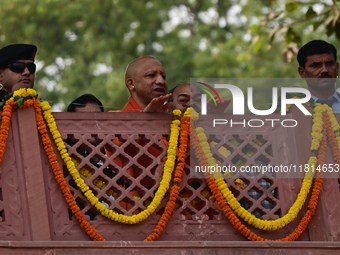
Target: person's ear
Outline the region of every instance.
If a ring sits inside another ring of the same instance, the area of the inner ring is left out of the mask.
[[[0,84],[2,84],[3,78],[3,71],[4,70],[0,69]]]
[[[129,91],[134,91],[135,89],[134,84],[134,80],[132,78],[128,78],[126,81],[126,86],[128,87]]]
[[[303,67],[299,66],[298,68],[298,72],[299,72],[301,78],[305,78],[305,69]]]

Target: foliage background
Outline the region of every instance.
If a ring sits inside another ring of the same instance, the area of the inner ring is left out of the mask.
[[[332,43],[339,49],[340,43],[340,0],[307,0],[293,1],[271,0],[181,0],[155,1],[141,0],[137,1],[127,0],[1,0],[0,17],[0,48],[12,43],[32,43],[38,46],[37,60],[38,68],[35,87],[41,98],[50,102],[56,111],[64,110],[73,99],[85,93],[92,93],[102,101],[106,110],[121,109],[127,101],[128,93],[124,83],[124,73],[126,65],[134,58],[145,55],[153,55],[161,60],[166,70],[169,89],[181,82],[189,82],[192,77],[279,78],[298,78],[296,56],[297,49],[311,39],[322,39]]]

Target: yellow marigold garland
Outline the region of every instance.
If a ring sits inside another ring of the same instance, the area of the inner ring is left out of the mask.
[[[333,155],[333,158],[336,164],[340,165],[340,144],[338,139],[339,137],[340,126],[335,117],[333,112],[331,108],[326,105],[325,108],[325,112],[323,112],[324,117],[326,126],[328,130],[328,135],[329,143],[331,147]]]
[[[253,226],[260,229],[265,230],[276,230],[281,229],[288,224],[294,220],[304,204],[312,184],[314,172],[310,169],[314,169],[317,161],[316,157],[311,157],[308,163],[309,167],[309,171],[305,173],[305,177],[303,181],[301,189],[299,193],[295,202],[286,215],[276,220],[270,221],[259,219],[253,215],[244,208],[241,205],[230,190],[224,179],[222,177],[221,173],[217,172],[213,173],[214,179],[218,186],[223,196],[226,200],[234,212],[241,218]],[[211,166],[216,164],[211,152],[207,137],[206,136],[202,127],[199,127],[195,129],[200,143],[208,164]]]
[[[167,153],[167,160],[164,166],[164,170],[163,177],[160,183],[160,185],[153,199],[145,210],[135,215],[129,216],[119,214],[109,209],[102,203],[99,200],[81,177],[72,160],[67,152],[66,147],[57,128],[54,118],[51,112],[51,108],[48,102],[42,102],[41,105],[45,119],[50,129],[50,131],[54,139],[61,156],[65,163],[69,172],[77,185],[91,204],[93,206],[104,216],[115,221],[127,224],[136,224],[146,219],[154,212],[161,202],[170,185],[172,173],[174,169],[176,157],[176,151],[180,127],[180,120],[174,120],[171,125],[171,131],[169,143],[169,147]]]
[[[312,138],[311,146],[310,148],[312,151],[317,150],[320,144],[320,142],[322,138],[323,120],[322,119],[322,112],[321,110],[323,106],[319,104],[318,103],[315,109],[314,110],[313,119],[312,134],[311,132]]]
[[[143,241],[152,241],[157,240],[167,224],[172,213],[175,208],[176,203],[180,190],[179,184],[181,183],[183,173],[185,165],[185,158],[187,150],[190,128],[190,108],[188,108],[184,115],[181,119],[181,124],[180,145],[178,149],[177,162],[176,169],[174,175],[174,180],[175,184],[172,187],[170,191],[170,196],[160,220],[153,232]]]
[[[71,203],[70,207],[81,225],[94,240],[104,240],[90,225],[85,219],[74,199],[71,193],[66,191],[68,187],[54,153],[41,112],[43,108],[45,120],[48,124],[59,151],[72,176],[71,170],[76,177],[75,181],[80,189],[84,192],[91,204],[99,204],[97,209],[100,211],[105,211],[106,207],[95,197],[89,188],[81,178],[66,150],[65,145],[62,140],[49,106],[47,102],[38,103],[36,92],[32,89],[22,89],[13,93],[13,97],[6,102],[2,116],[0,135],[0,165],[2,161],[8,135],[8,131],[13,108],[18,107],[24,108],[33,105],[35,109],[38,129],[41,135],[45,150],[47,154],[53,170],[67,200]],[[311,150],[319,150],[318,154],[317,165],[323,165],[325,161],[326,137],[328,137],[336,163],[340,164],[340,127],[330,107],[323,105],[316,104],[313,121]],[[207,180],[211,189],[222,209],[233,225],[237,229],[246,237],[251,240],[269,241],[258,236],[245,227],[230,210],[229,206],[221,199],[222,194],[232,208],[233,200],[233,196],[222,178],[213,179],[210,176]],[[275,241],[287,241],[296,240],[301,234],[307,226],[316,209],[318,197],[321,191],[322,179],[322,171],[318,171],[311,198],[308,204],[308,210],[296,229],[289,236]],[[162,216],[161,220],[155,230],[153,240],[157,239],[165,226],[170,216],[177,198],[179,190],[178,184],[180,183],[183,169],[180,170],[182,166],[178,166],[180,171],[175,175],[175,186],[171,188],[171,193],[169,202],[171,206],[166,211],[165,217]],[[214,165],[215,163],[211,153],[209,145],[203,129],[196,129],[198,142],[202,152],[199,156],[207,159],[207,165]],[[286,225],[290,222],[283,221],[283,223],[274,224],[268,223],[273,227],[264,226],[260,220],[253,216],[255,219],[251,220],[252,216],[243,218],[250,224],[264,230],[273,230],[281,228],[282,224]],[[302,187],[297,200],[289,211],[287,215],[292,211],[292,215],[297,214],[301,202],[305,200],[301,194],[307,192],[308,182],[306,181],[306,187]],[[138,215],[130,216],[118,215],[119,222],[133,224],[123,217],[130,217],[135,224],[134,216],[142,215],[147,218],[146,212],[149,207]],[[168,158],[176,158],[176,151],[177,145],[171,143],[171,134],[168,153]],[[310,168],[315,169],[316,157],[311,157],[309,161]],[[171,127],[171,131],[178,132],[180,123],[178,120],[175,125]],[[312,178],[312,170],[305,175],[304,181]],[[169,155],[170,148],[174,148],[175,153]],[[198,115],[192,114],[194,119],[198,119]],[[165,189],[161,184],[158,191]],[[173,166],[168,180],[170,182]],[[165,178],[165,169],[162,183]],[[180,115],[177,111],[174,115]],[[73,202],[69,201],[72,196]],[[275,221],[283,219],[285,216]],[[257,222],[253,224],[250,222]]]
[[[50,164],[52,169],[64,195],[66,200],[70,207],[72,212],[80,224],[80,225],[93,240],[98,241],[105,241],[105,239],[86,221],[85,217],[82,213],[75,200],[64,178],[55,154],[53,149],[51,141],[47,132],[46,126],[41,113],[40,102],[36,99],[37,95],[35,91],[31,89],[21,89],[13,93],[13,97],[6,101],[2,115],[5,119],[5,122],[2,122],[0,134],[2,138],[3,130],[8,130],[13,108],[19,107],[24,108],[29,107],[33,105],[35,110],[37,127],[41,137],[44,147],[46,153]],[[3,159],[3,153],[1,152],[0,158]],[[8,137],[8,131],[7,134]]]
[[[304,204],[310,189],[312,182],[314,173],[310,169],[314,169],[317,161],[316,157],[311,157],[308,162],[310,171],[306,172],[305,177],[303,181],[302,186],[300,191],[295,202],[286,215],[276,220],[270,221],[259,219],[257,218],[241,206],[241,205],[229,189],[225,181],[222,177],[221,173],[217,172],[213,173],[216,182],[223,196],[227,201],[230,206],[237,215],[244,220],[255,227],[264,230],[277,230],[282,228],[294,220]],[[197,135],[208,163],[208,165],[214,165],[215,161],[210,151],[210,148],[203,128],[199,127],[200,128],[196,128]]]
[[[302,219],[299,224],[292,233],[284,238],[275,240],[265,239],[259,236],[254,233],[243,224],[234,213],[225,200],[212,175],[208,173],[205,173],[205,177],[208,184],[218,203],[225,215],[231,223],[235,229],[239,231],[243,235],[250,240],[255,241],[293,241],[297,239],[302,233],[308,225],[312,217],[315,213],[316,207],[318,202],[318,198],[321,190],[323,180],[322,178],[323,172],[319,171],[315,180],[312,195],[309,201],[306,213]],[[193,123],[191,123],[192,128],[193,132],[191,134],[191,141],[197,157],[199,161],[200,165],[205,166],[209,165],[206,159],[194,128]],[[326,139],[326,135],[324,135],[321,141],[321,144],[319,148],[319,156],[317,164],[319,165],[323,165],[325,161]],[[326,129],[324,128],[323,132],[326,133]]]

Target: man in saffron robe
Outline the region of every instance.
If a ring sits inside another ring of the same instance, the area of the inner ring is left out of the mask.
[[[125,74],[125,83],[131,95],[128,102],[121,112],[169,112],[172,105],[172,103],[165,103],[171,96],[171,94],[167,94],[167,88],[166,75],[163,66],[159,60],[150,56],[145,56],[133,60],[127,67]]]
[[[165,103],[171,96],[171,94],[167,94],[167,88],[166,75],[163,66],[159,60],[150,56],[144,56],[134,60],[127,66],[125,74],[125,83],[130,92],[130,96],[128,101],[124,108],[120,112],[162,112],[166,113],[170,111],[172,103]],[[128,160],[118,155],[113,161],[118,166],[122,168],[128,164]],[[135,147],[130,144],[123,151],[133,158],[138,153]],[[138,159],[138,163],[145,168],[151,163],[147,156],[143,155]],[[130,167],[127,171],[129,175],[136,179],[139,174],[140,170],[135,167]],[[149,146],[148,152],[155,157],[157,157],[163,152],[153,146]],[[125,143],[120,138],[116,137],[112,142],[119,147]],[[135,142],[144,147],[147,142],[143,137],[139,137]],[[130,210],[132,206],[122,201],[119,205],[127,210]],[[140,183],[147,188],[151,188],[153,184],[149,181],[145,181]],[[137,191],[131,191],[130,195],[138,198],[141,194]],[[109,157],[114,153],[106,146],[106,153]],[[166,141],[164,137],[160,142],[166,146]]]

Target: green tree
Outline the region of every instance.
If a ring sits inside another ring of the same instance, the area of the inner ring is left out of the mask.
[[[36,88],[42,99],[50,101],[55,109],[65,109],[70,101],[84,93],[92,93],[100,99],[109,111],[122,108],[127,100],[128,92],[124,83],[124,73],[126,65],[134,58],[145,55],[153,55],[161,60],[167,73],[167,80],[170,88],[179,82],[187,82],[193,77],[298,77],[296,72],[297,64],[292,61],[298,47],[310,39],[319,38],[327,40],[335,44],[339,42],[339,14],[338,1],[306,1],[299,3],[276,0],[257,0],[253,1],[217,0],[206,1],[200,0],[142,1],[122,0],[32,0],[28,2],[21,0],[2,0],[0,11],[0,41],[2,46],[12,43],[35,43],[38,47],[37,61],[38,65]]]

